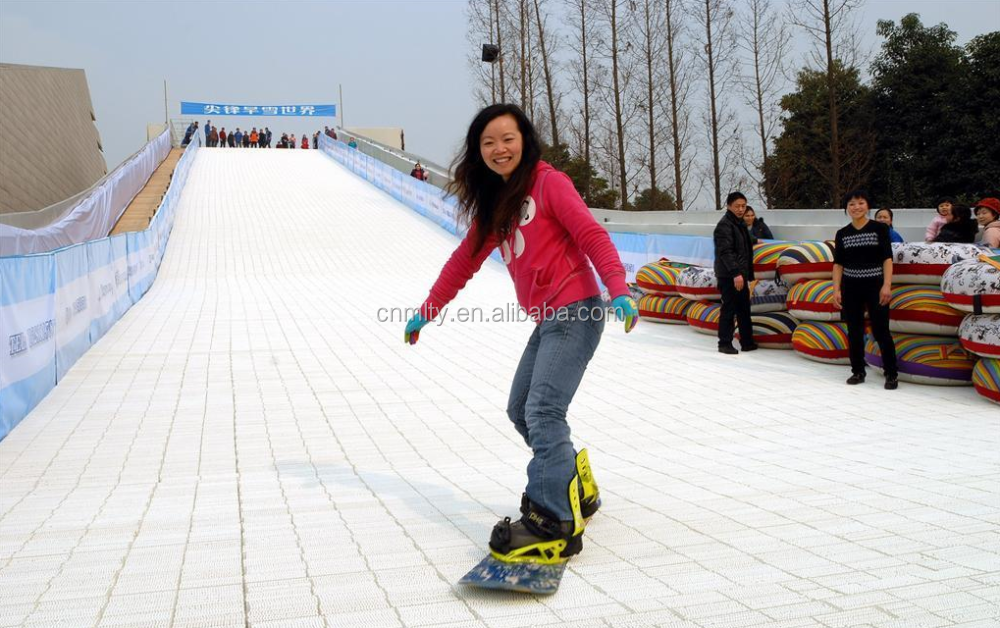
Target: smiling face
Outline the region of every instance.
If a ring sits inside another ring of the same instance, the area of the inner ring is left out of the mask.
[[[946,201],[939,204],[938,209],[938,214],[947,219],[951,219],[952,208],[953,206],[951,202]]]
[[[523,143],[523,138],[515,118],[509,114],[504,114],[490,121],[483,131],[480,137],[480,152],[483,160],[489,169],[502,177],[506,182],[521,163]]]
[[[990,208],[981,206],[976,211],[976,217],[980,226],[985,226],[997,220],[997,215]]]
[[[748,227],[753,227],[756,218],[754,209],[746,208],[743,215],[743,219],[745,223]]]
[[[867,216],[869,209],[868,203],[866,199],[858,197],[852,197],[847,204],[847,212],[852,220],[859,220]]]

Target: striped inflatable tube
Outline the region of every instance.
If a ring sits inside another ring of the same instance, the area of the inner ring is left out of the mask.
[[[993,358],[983,358],[977,362],[973,370],[972,377],[972,383],[977,393],[989,400],[994,402],[1000,404],[1000,360]]]
[[[694,330],[701,333],[713,335],[717,334],[718,330],[721,308],[720,304],[699,301],[691,303],[687,313],[687,322]]]
[[[982,315],[970,315],[966,316],[959,328],[958,334],[962,346],[968,351],[985,358],[1000,358],[1000,314],[986,314]]]
[[[816,361],[834,364],[850,364],[846,323],[806,321],[799,324],[795,329],[792,335],[792,347],[800,356]]]
[[[832,279],[834,252],[834,245],[832,241],[824,241],[822,242],[806,242],[791,246],[781,252],[777,261],[777,273],[785,283],[790,285],[804,279]]]
[[[833,280],[812,279],[800,281],[791,287],[786,300],[787,311],[793,316],[801,320],[828,321],[839,321],[841,317],[841,310],[836,309],[833,304]]]
[[[690,265],[670,261],[666,257],[645,265],[636,273],[636,284],[647,294],[676,294],[677,280],[682,270]]]
[[[757,279],[774,279],[778,261],[780,254],[793,244],[785,242],[777,243],[760,243],[753,246],[753,262],[754,274]]]
[[[932,336],[892,333],[893,339],[896,349],[899,374],[901,380],[917,383],[939,385],[970,385],[975,357],[964,350],[957,339]],[[881,371],[883,365],[879,347],[870,335],[866,340],[865,351],[866,362]]]
[[[945,300],[940,289],[935,286],[913,285],[893,286],[890,304],[890,329],[894,332],[948,336],[955,336],[962,321],[964,314],[949,305]]]
[[[676,324],[687,324],[686,316],[692,303],[690,300],[677,296],[645,295],[638,300],[638,309],[641,318],[646,321]]]
[[[939,286],[942,276],[951,265],[966,260],[977,258],[985,250],[975,244],[907,242],[893,244],[893,284],[925,284]]]
[[[1000,256],[990,257],[983,255],[977,259],[958,262],[947,269],[942,277],[941,287],[944,298],[956,309],[975,314],[1000,314]]]
[[[797,319],[785,312],[770,312],[752,315],[751,319],[753,327],[754,341],[763,348],[780,349],[792,349],[792,339],[793,333],[799,323]],[[736,338],[740,337],[737,331]]]

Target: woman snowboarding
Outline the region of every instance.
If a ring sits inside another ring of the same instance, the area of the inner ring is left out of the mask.
[[[534,454],[527,468],[528,480],[517,521],[508,517],[494,525],[489,544],[494,558],[503,562],[559,563],[581,551],[584,521],[595,513],[601,503],[585,451],[575,452],[566,418],[567,410],[603,333],[605,312],[591,262],[611,295],[613,308],[629,332],[639,318],[636,305],[629,295],[624,268],[606,230],[594,219],[568,176],[540,160],[540,143],[534,127],[519,107],[507,103],[486,107],[473,119],[449,189],[458,199],[460,214],[470,222],[468,233],[443,268],[424,303],[405,327],[405,341],[415,343],[423,326],[436,317],[476,273],[493,250],[499,247],[515,286],[518,301],[536,323],[513,378],[506,414]]]

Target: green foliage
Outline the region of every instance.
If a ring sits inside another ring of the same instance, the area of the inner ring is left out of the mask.
[[[964,50],[954,44],[957,35],[943,24],[926,28],[915,13],[902,18],[898,25],[891,21],[878,21],[877,33],[885,39],[872,67],[875,115],[878,134],[877,165],[870,188],[876,198],[890,199],[893,205],[906,207],[931,206],[940,194],[956,195],[962,192],[962,173],[968,166],[965,156],[967,136],[962,127],[968,124],[965,97],[967,72],[963,65]]]
[[[826,73],[804,68],[798,73],[795,92],[785,95],[781,100],[783,132],[775,141],[775,148],[764,167],[764,173],[773,196],[773,206],[779,208],[797,207],[820,208],[831,207],[832,163],[830,152],[829,94]],[[875,140],[870,89],[861,84],[858,68],[845,68],[838,60],[834,67],[834,79],[837,95],[840,146],[841,189],[851,189],[864,183],[870,175],[874,154]]]
[[[885,39],[871,67],[871,87],[860,84],[859,70],[837,63],[834,74],[837,87],[842,172],[840,188],[866,187],[879,204],[904,207],[933,206],[937,197],[947,194],[968,202],[997,193],[1000,182],[1000,31],[974,37],[964,48],[955,44],[956,34],[944,24],[925,27],[916,14],[905,15],[899,22],[879,21],[876,32]],[[763,170],[774,195],[774,207],[829,207],[830,178],[828,96],[825,73],[805,69],[799,72],[795,91],[781,98],[783,129]]]
[[[636,211],[676,211],[677,209],[675,201],[672,195],[667,191],[656,188],[647,188],[639,193],[630,208]]]
[[[575,187],[589,207],[611,209],[617,206],[619,195],[617,191],[610,189],[607,180],[597,176],[597,171],[580,156],[572,156],[565,144],[551,146],[543,144],[542,149],[542,159],[557,169],[567,174],[573,182]]]
[[[963,63],[966,73],[966,91],[958,95],[966,106],[963,124],[965,143],[961,148],[964,165],[962,170],[956,177],[961,195],[971,201],[986,196],[1000,196],[1000,32],[995,31],[974,38],[966,46],[966,56]]]

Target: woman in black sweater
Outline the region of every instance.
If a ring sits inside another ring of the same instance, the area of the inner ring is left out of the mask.
[[[833,305],[843,311],[843,317],[848,326],[848,340],[852,374],[847,382],[850,386],[865,382],[866,368],[864,356],[865,332],[865,308],[868,310],[873,336],[879,346],[885,377],[885,389],[892,390],[898,388],[896,352],[888,324],[893,266],[893,256],[888,225],[868,219],[869,199],[865,191],[855,190],[844,196],[845,213],[851,217],[851,223],[839,230],[836,235],[833,274]]]

